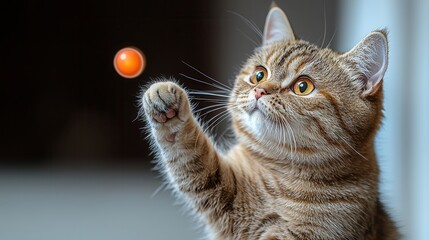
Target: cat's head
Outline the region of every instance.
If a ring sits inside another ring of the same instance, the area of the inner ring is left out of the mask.
[[[322,49],[305,41],[296,38],[286,16],[280,8],[273,6],[266,19],[262,46],[247,60],[236,79],[234,89],[231,95],[229,109],[232,114],[234,129],[239,140],[253,150],[270,157],[307,159],[336,157],[346,154],[368,154],[382,117],[382,80],[387,67],[387,40],[385,31],[373,31],[348,52],[340,54],[326,48]]]

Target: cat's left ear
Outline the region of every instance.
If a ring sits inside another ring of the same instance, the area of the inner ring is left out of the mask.
[[[295,40],[295,36],[288,20],[284,12],[274,3],[273,3],[269,12],[266,19],[264,30],[263,41],[263,45],[268,45],[276,41],[287,40]]]
[[[362,81],[364,85],[363,96],[368,96],[376,94],[380,86],[388,65],[388,48],[387,35],[385,31],[374,31],[366,37],[351,50],[343,55],[349,61],[353,64],[353,68],[357,68],[359,81]]]

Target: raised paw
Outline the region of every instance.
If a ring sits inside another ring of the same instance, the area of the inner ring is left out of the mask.
[[[185,91],[180,87],[176,84],[172,82],[159,82],[150,86],[144,94],[142,99],[143,103],[144,110],[147,116],[152,122],[156,124],[169,125],[174,125],[178,122],[185,122],[191,113],[188,100]]]

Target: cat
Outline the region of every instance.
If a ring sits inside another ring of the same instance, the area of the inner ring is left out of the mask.
[[[383,208],[378,191],[379,171],[374,150],[374,137],[381,123],[383,94],[382,89],[383,78],[388,62],[388,45],[386,32],[382,30],[371,32],[351,50],[341,54],[326,48],[321,48],[296,38],[285,14],[278,6],[272,5],[266,19],[262,44],[246,62],[237,77],[228,103],[236,144],[225,152],[217,148],[212,139],[201,126],[193,113],[187,92],[173,79],[162,79],[145,88],[139,98],[140,111],[144,113],[154,150],[157,154],[158,164],[173,189],[191,206],[206,225],[209,239],[398,239],[396,226]]]

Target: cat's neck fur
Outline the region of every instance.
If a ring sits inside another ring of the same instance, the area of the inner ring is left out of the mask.
[[[267,154],[253,149],[246,145],[238,144],[230,150],[230,152],[226,155],[233,158],[239,154],[245,157],[250,162],[244,163],[242,162],[237,164],[262,167],[268,171],[272,171],[286,180],[289,178],[294,181],[297,179],[322,183],[331,183],[337,181],[342,181],[346,178],[363,178],[369,180],[373,180],[377,185],[379,173],[379,169],[377,163],[374,150],[373,143],[371,143],[365,146],[365,149],[360,150],[361,154],[358,154],[352,150],[348,153],[337,158],[325,159],[321,161],[313,162],[300,162],[287,158],[272,158]]]

